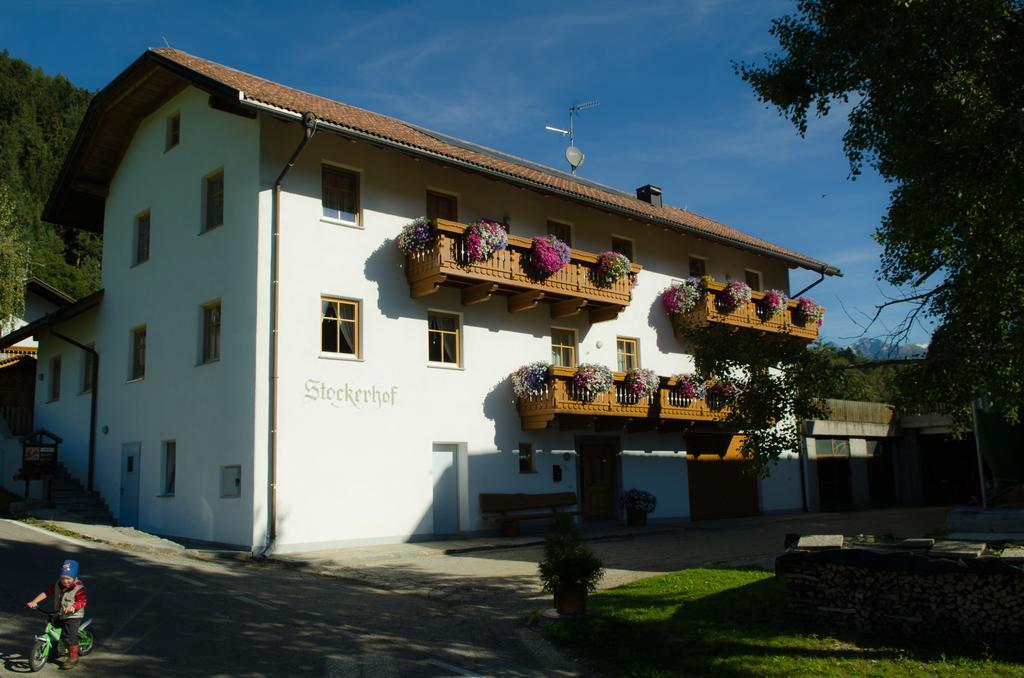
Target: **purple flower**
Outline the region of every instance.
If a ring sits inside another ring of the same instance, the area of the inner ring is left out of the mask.
[[[468,226],[465,232],[466,254],[470,262],[479,262],[487,260],[497,251],[506,249],[508,245],[508,236],[503,226],[496,222],[488,220],[480,220]]]
[[[806,324],[810,322],[815,322],[819,327],[822,323],[824,309],[815,303],[811,298],[801,297],[797,300],[794,312],[794,320],[800,324]]]
[[[687,313],[695,307],[703,294],[703,284],[698,278],[690,278],[679,283],[672,285],[664,290],[661,295],[661,301],[666,313],[670,315]]]
[[[689,400],[695,400],[704,398],[707,386],[694,375],[680,375],[672,377],[677,382],[672,391],[680,397]]]
[[[524,398],[541,396],[546,394],[550,384],[549,363],[539,361],[522,366],[510,375],[514,395],[518,398]]]
[[[626,391],[632,395],[639,397],[646,397],[657,391],[660,385],[660,379],[652,370],[644,368],[634,368],[627,372],[623,385]]]
[[[431,250],[436,242],[436,235],[432,223],[425,217],[420,217],[405,225],[395,240],[396,244],[403,253],[407,254]]]
[[[593,272],[594,281],[598,285],[604,287],[608,287],[614,284],[618,280],[631,272],[631,262],[626,256],[614,251],[607,251],[599,254],[597,264]]]
[[[532,238],[532,242],[529,261],[534,270],[542,277],[548,276],[560,270],[571,261],[570,247],[553,235],[546,236],[536,236]]]
[[[781,290],[773,289],[769,289],[764,294],[762,303],[769,316],[777,315],[783,312],[788,306],[788,300],[786,296]]]
[[[728,283],[719,295],[719,299],[727,312],[734,310],[750,302],[751,298],[751,289],[744,281],[734,280]]]

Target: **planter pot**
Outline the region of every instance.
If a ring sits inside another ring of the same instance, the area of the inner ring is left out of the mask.
[[[567,585],[554,587],[554,604],[557,611],[562,615],[581,615],[585,613],[586,609],[586,602],[588,593],[586,587],[582,585]]]
[[[626,508],[627,518],[627,526],[633,527],[638,526],[645,526],[647,523],[647,513],[639,509],[628,507]]]

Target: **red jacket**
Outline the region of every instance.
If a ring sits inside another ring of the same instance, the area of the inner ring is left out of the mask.
[[[71,588],[65,589],[61,586],[59,580],[43,591],[49,597],[54,597],[54,610],[59,613],[62,617],[68,618],[84,616],[84,611],[87,601],[84,584],[81,580],[76,579],[73,583]],[[70,604],[74,608],[75,612],[69,615],[63,614],[63,608]],[[55,597],[55,593],[58,588],[61,594]]]

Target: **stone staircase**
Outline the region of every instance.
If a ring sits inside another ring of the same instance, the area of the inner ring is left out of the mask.
[[[55,477],[52,482],[54,507],[30,510],[32,516],[42,519],[95,524],[114,525],[114,519],[107,506],[98,493],[88,493],[79,482],[72,477],[62,463],[58,463]]]

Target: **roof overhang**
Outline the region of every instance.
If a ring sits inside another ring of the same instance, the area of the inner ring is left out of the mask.
[[[301,121],[303,111],[284,108],[246,95],[243,91],[153,50],[148,50],[94,97],[52,191],[43,214],[44,220],[102,234],[105,202],[110,183],[141,121],[187,86],[191,85],[211,94],[211,106],[233,112],[260,112],[285,120]],[[318,126],[335,134],[393,149],[572,201],[612,214],[748,251],[826,275],[842,275],[838,268],[818,260],[744,240],[743,235],[714,232],[673,219],[669,209],[663,216],[638,201],[635,209],[622,204],[621,195],[613,195],[603,201],[600,191],[575,191],[563,181],[548,183],[372,132],[320,118]],[[463,142],[407,123],[401,123],[448,145]]]
[[[84,297],[73,303],[62,307],[51,313],[0,338],[0,350],[9,347],[23,340],[28,339],[36,335],[42,330],[64,321],[68,320],[100,305],[105,291],[101,289]]]
[[[38,278],[33,277],[28,279],[25,286],[26,292],[33,294],[59,307],[63,307],[74,303],[75,299]]]

